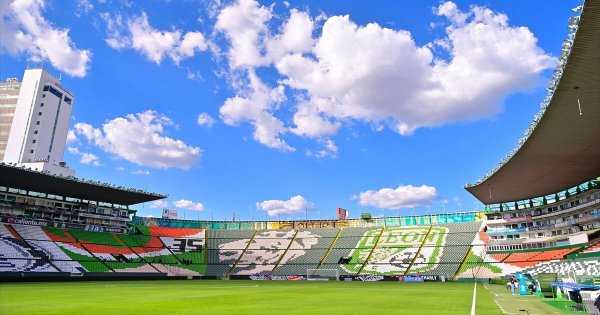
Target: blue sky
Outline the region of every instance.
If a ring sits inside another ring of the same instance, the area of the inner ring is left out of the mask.
[[[448,211],[483,209],[463,188],[464,183],[474,182],[495,166],[516,144],[538,110],[567,32],[568,18],[579,1],[377,1],[310,1],[258,2],[250,0],[228,1],[45,1],[23,0],[2,2],[0,78],[21,77],[26,65],[42,62],[76,95],[65,161],[82,177],[168,194],[166,201],[135,206],[141,215],[159,216],[161,208],[178,209],[189,218],[230,219],[235,211],[237,219],[304,218],[306,209],[310,218],[333,218],[337,207],[347,208],[353,218],[363,211],[386,215],[442,212],[443,203]]]

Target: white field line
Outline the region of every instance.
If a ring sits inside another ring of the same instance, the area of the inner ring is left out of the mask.
[[[494,299],[495,300],[493,300],[498,307],[499,307],[502,312],[502,313],[507,314],[507,313],[499,303]]]
[[[475,315],[476,298],[476,294],[477,282],[475,282],[473,294],[472,304],[471,309],[471,315]]]

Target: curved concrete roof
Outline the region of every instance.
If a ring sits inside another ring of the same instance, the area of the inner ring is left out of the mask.
[[[484,204],[500,203],[527,199],[552,194],[575,186],[600,176],[600,0],[587,0],[584,5],[575,39],[560,81],[545,112],[533,131],[517,152],[494,173],[481,182],[466,189]],[[581,115],[578,103],[578,96],[581,104]]]

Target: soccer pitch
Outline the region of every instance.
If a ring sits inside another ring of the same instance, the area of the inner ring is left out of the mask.
[[[473,300],[474,283],[434,283],[365,282],[287,281],[146,281],[23,283],[0,283],[0,314],[192,314],[466,314],[470,314]],[[491,295],[482,285],[477,285],[475,314],[502,314]]]

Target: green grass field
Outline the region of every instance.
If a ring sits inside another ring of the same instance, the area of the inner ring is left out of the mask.
[[[438,283],[358,282],[266,281],[216,281],[191,280],[187,281],[144,281],[25,283],[0,283],[0,314],[109,314],[114,315],[123,314],[401,314],[470,314],[473,297],[473,283]],[[478,283],[476,301],[476,314],[503,314],[493,299],[507,292],[492,293]]]

